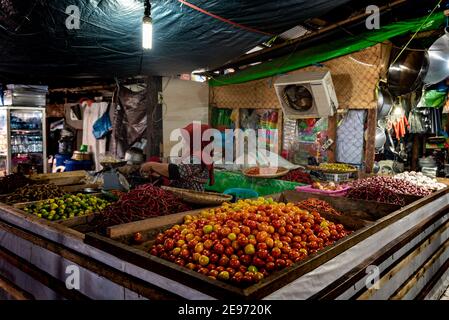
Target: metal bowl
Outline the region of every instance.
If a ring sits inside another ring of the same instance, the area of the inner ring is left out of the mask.
[[[127,164],[127,161],[119,161],[115,162],[100,162],[100,163],[104,168],[113,169],[122,167]]]
[[[382,119],[389,115],[393,105],[393,98],[388,90],[384,89],[385,88],[380,88],[378,92],[378,96],[377,115],[377,119]]]
[[[382,150],[386,142],[386,138],[385,129],[378,127],[376,128],[375,145],[375,150],[379,152],[380,151]]]
[[[100,192],[100,189],[96,188],[84,188],[83,191],[83,193],[87,194],[91,194]]]
[[[404,51],[398,59],[392,64],[390,66],[388,70],[388,87],[391,92],[396,95],[402,95],[414,91],[421,86],[429,67],[429,58],[426,51]]]
[[[428,51],[429,59],[429,71],[423,81],[427,84],[435,84],[449,77],[449,29],[447,26],[445,29],[445,34],[435,41],[429,49]]]

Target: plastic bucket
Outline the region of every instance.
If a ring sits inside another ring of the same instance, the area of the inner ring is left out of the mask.
[[[55,157],[55,163],[57,167],[62,166],[64,166],[65,161],[70,159],[71,157],[70,155],[60,154],[56,154]]]
[[[255,198],[259,197],[259,194],[255,191],[250,189],[240,188],[232,188],[224,191],[223,193],[227,195],[231,195],[233,196],[233,200],[232,201],[234,202],[240,199],[246,199]]]

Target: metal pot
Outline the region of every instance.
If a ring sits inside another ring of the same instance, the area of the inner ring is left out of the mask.
[[[382,88],[381,87],[378,91],[377,115],[377,119],[382,119],[389,115],[393,105],[393,98],[390,93],[386,89]]]
[[[386,142],[386,138],[385,129],[378,127],[376,129],[375,144],[375,148],[376,152],[382,152],[383,149]]]
[[[435,41],[429,49],[428,51],[429,61],[429,69],[425,78],[424,79],[424,83],[431,85],[431,84],[435,84],[449,77],[449,29],[447,26],[445,29],[445,34]]]
[[[125,154],[125,161],[129,164],[140,164],[144,162],[145,160],[145,158],[142,150],[137,148],[133,148],[132,146]]]
[[[427,52],[423,51],[404,51],[398,59],[392,64],[390,66],[388,70],[388,87],[391,92],[396,95],[402,95],[416,90],[421,84],[427,73],[429,66],[429,60]]]

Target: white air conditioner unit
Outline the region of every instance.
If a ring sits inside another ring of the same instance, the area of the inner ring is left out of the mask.
[[[283,76],[278,79],[274,85],[276,92],[286,118],[291,119],[317,118],[333,116],[336,112],[338,107],[338,103],[330,72],[328,71],[320,71],[318,72],[306,72]]]

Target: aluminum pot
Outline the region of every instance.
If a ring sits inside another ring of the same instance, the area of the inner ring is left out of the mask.
[[[393,98],[390,93],[386,89],[382,88],[381,87],[378,91],[377,115],[377,119],[382,119],[389,115],[393,105]]]
[[[132,146],[125,154],[125,161],[129,164],[140,164],[144,162],[145,161],[145,157],[142,150],[137,148],[133,148]]]
[[[426,51],[404,51],[398,59],[394,63],[389,66],[388,73],[388,89],[395,95],[402,95],[414,91],[421,86],[429,68],[429,59]]]
[[[385,129],[378,127],[376,128],[375,145],[375,150],[378,152],[382,152],[383,149],[386,142],[386,138]]]
[[[435,41],[429,49],[428,51],[429,61],[429,69],[425,78],[423,82],[429,85],[438,83],[449,77],[449,29],[447,26],[445,29],[445,34]]]

